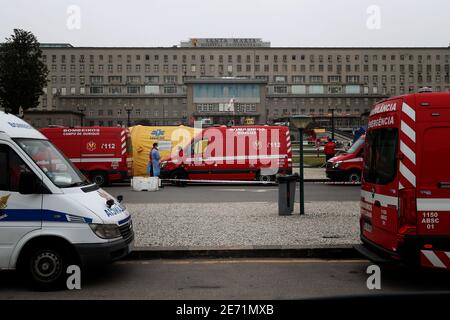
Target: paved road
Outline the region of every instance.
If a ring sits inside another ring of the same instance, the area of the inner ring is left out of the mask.
[[[320,297],[338,297],[359,295],[446,291],[448,293],[450,286],[450,273],[420,272],[402,268],[381,268],[381,290],[368,290],[366,285],[367,277],[366,271],[370,263],[364,260],[352,261],[334,261],[298,259],[253,259],[241,260],[170,260],[126,261],[118,262],[102,272],[89,275],[82,283],[82,291],[44,292],[32,292],[15,272],[0,272],[0,299],[296,299]]]
[[[138,192],[132,191],[130,185],[118,184],[104,189],[115,196],[123,194],[125,203],[195,203],[234,202],[278,202],[278,187],[274,186],[260,186],[234,185],[230,186],[224,185],[190,185],[184,188],[172,186],[166,186],[161,190],[157,192]],[[360,197],[360,186],[346,185],[329,185],[310,183],[305,183],[305,202],[322,201],[359,201]],[[298,193],[295,200],[298,201]]]

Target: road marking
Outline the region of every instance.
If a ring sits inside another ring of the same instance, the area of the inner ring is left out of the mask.
[[[272,188],[268,189],[270,188],[266,189],[212,189],[212,191],[225,192],[223,191],[236,192],[249,192],[260,193],[269,192],[277,190],[277,189]]]
[[[226,259],[208,260],[199,260],[195,259],[181,260],[162,260],[156,259],[154,260],[130,260],[118,261],[115,263],[122,264],[139,264],[143,265],[154,264],[182,265],[197,264],[207,265],[208,264],[252,264],[256,263],[277,264],[296,264],[319,263],[366,263],[369,261],[364,259],[346,260],[332,260],[310,259],[256,259],[236,260],[234,259],[230,260]]]

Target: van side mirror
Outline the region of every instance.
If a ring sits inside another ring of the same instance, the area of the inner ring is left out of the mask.
[[[19,193],[25,195],[39,193],[38,190],[38,183],[34,174],[35,173],[29,172],[22,172],[20,175],[19,189]]]

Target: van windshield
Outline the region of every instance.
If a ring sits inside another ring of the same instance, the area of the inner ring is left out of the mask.
[[[385,185],[391,182],[396,177],[396,161],[397,147],[398,133],[397,129],[391,128],[385,128],[387,129],[382,129],[371,131],[367,133],[367,144],[365,147],[364,175],[364,180],[369,183]]]
[[[352,154],[356,152],[364,142],[364,136],[361,136],[358,140],[353,143],[353,144],[347,151],[348,154]]]
[[[62,188],[74,187],[88,184],[88,181],[81,173],[53,144],[46,140],[28,139],[14,139],[17,143],[32,159],[55,185]]]

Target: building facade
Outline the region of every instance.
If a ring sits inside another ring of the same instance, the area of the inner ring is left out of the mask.
[[[450,47],[420,48],[312,48],[270,47],[270,43],[257,39],[192,39],[173,47],[128,48],[124,47],[75,47],[63,44],[42,45],[44,61],[49,70],[48,84],[40,101],[39,110],[57,110],[80,111],[85,114],[85,125],[113,126],[127,123],[129,114],[131,123],[158,125],[192,124],[193,120],[209,118],[222,124],[231,120],[237,125],[249,120],[257,124],[271,123],[294,114],[307,114],[319,119],[328,119],[332,108],[335,112],[336,126],[342,129],[350,129],[359,125],[361,115],[377,101],[390,96],[415,92],[422,87],[430,87],[435,91],[450,91],[449,70]]]

